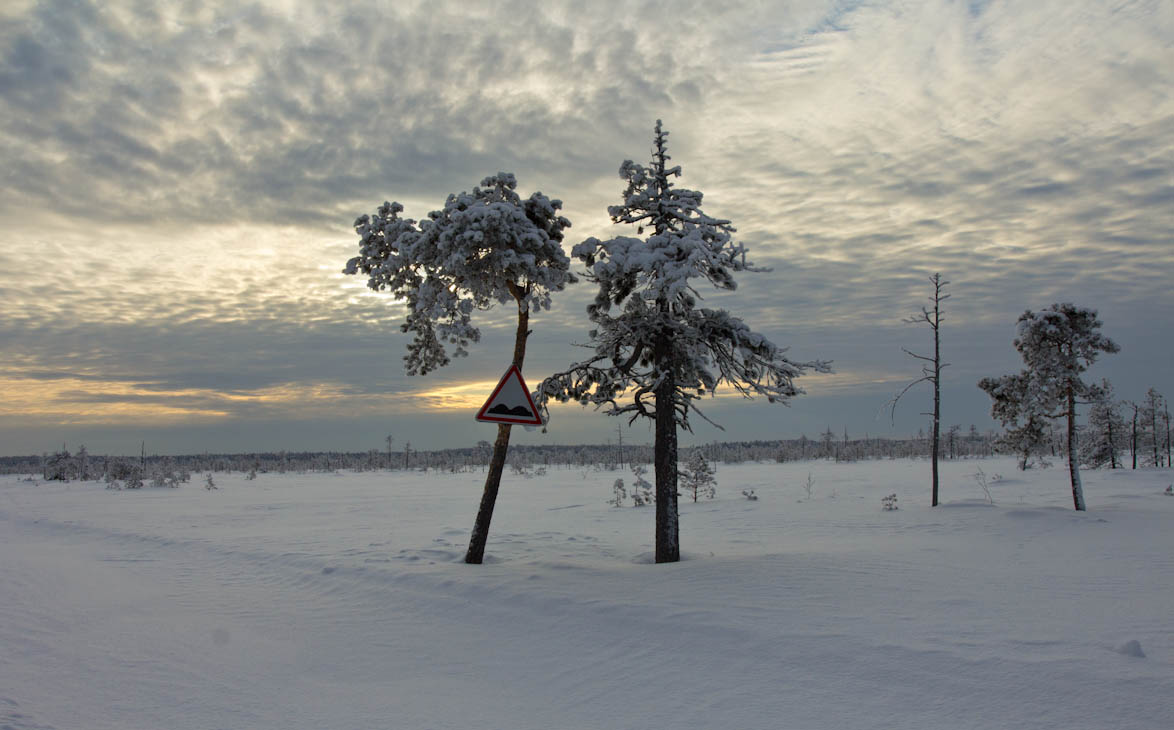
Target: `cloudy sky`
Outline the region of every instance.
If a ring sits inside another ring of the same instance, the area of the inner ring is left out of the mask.
[[[1166,1],[782,0],[775,2],[282,2],[6,0],[0,12],[0,455],[28,454],[84,443],[94,453],[168,452],[378,449],[388,434],[419,448],[467,446],[494,433],[472,416],[509,362],[514,313],[502,308],[481,315],[485,338],[470,356],[422,379],[403,374],[399,307],[340,270],[358,248],[352,221],[385,200],[399,200],[416,219],[499,169],[516,173],[522,190],[562,199],[572,226],[566,247],[588,236],[621,235],[605,214],[623,189],[616,172],[624,158],[647,161],[655,119],[663,118],[684,186],[703,191],[708,214],[732,219],[755,262],[774,271],[743,276],[737,292],[706,299],[733,311],[800,359],[833,359],[837,374],[800,379],[807,392],[788,407],[719,396],[705,410],[726,432],[698,423],[692,440],[778,438],[824,431],[906,436],[924,426],[929,390],[912,391],[892,422],[878,411],[920,368],[901,349],[930,350],[930,330],[901,322],[925,302],[935,270],[952,283],[943,325],[945,423],[993,427],[978,378],[1016,370],[1013,323],[1021,312],[1065,300],[1096,309],[1123,351],[1100,361],[1090,374],[1112,379],[1120,397],[1136,399],[1151,385],[1174,397],[1174,244],[1174,4]],[[565,293],[534,324],[524,376],[533,384],[582,354],[590,289],[585,283]],[[602,442],[616,437],[616,421],[589,410],[557,408],[548,433],[518,433],[522,443]],[[650,442],[650,431],[638,424],[624,438]]]

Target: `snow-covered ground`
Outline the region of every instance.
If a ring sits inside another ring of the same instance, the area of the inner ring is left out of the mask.
[[[204,490],[202,475],[180,488],[107,491],[101,483],[38,483],[0,476],[0,729],[94,730],[468,728],[933,728],[1172,728],[1174,720],[1174,498],[1161,493],[1174,479],[1170,470],[1084,472],[1088,513],[1074,513],[1063,466],[1020,474],[1009,460],[949,462],[943,466],[942,507],[929,508],[927,463],[895,461],[718,466],[718,499],[681,505],[682,563],[650,564],[653,509],[607,506],[616,472],[556,469],[536,478],[505,476],[484,566],[460,563],[481,490],[483,474],[381,473],[326,475],[214,475],[219,490]],[[988,476],[994,506],[972,476],[980,468]],[[899,510],[882,511],[881,498],[897,494]],[[760,499],[748,502],[739,492],[752,487]]]

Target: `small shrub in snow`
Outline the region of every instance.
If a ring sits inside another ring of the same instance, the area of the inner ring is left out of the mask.
[[[510,467],[513,474],[527,479],[539,476],[544,476],[546,473],[546,466],[536,466],[516,461],[510,463]]]
[[[213,490],[218,488],[214,482],[213,476],[211,472],[206,475],[205,486],[206,490]]]
[[[811,473],[809,472],[807,476],[806,482],[804,486],[806,497],[809,501],[812,497],[814,483],[813,478]]]
[[[757,501],[758,499],[754,489],[750,489],[746,490],[742,490],[742,494],[747,500],[752,501]]]
[[[620,508],[626,500],[627,496],[626,490],[624,484],[623,479],[616,479],[613,485],[613,498],[607,502],[607,503]]]
[[[245,478],[247,480],[255,480],[257,477],[257,472],[255,467],[252,467],[246,475]]]
[[[653,485],[644,478],[648,468],[641,464],[632,464],[632,470],[634,477],[633,490],[631,496],[635,507],[643,506],[654,502]]]
[[[69,452],[63,448],[62,452],[56,452],[45,460],[42,472],[43,478],[47,481],[69,481],[70,474],[74,471],[73,458]]]
[[[151,483],[152,487],[157,487],[178,488],[180,485],[180,478],[178,474],[174,472],[164,470],[160,470],[153,475]]]
[[[993,498],[989,486],[988,478],[981,468],[978,468],[976,473],[972,475],[975,481],[983,491],[989,503],[994,504]],[[999,481],[1002,475],[996,474],[991,477],[989,481]]]
[[[124,476],[124,485],[126,489],[139,489],[143,487],[143,482],[141,470],[136,467],[132,467],[130,471]]]
[[[892,511],[898,509],[897,504],[898,499],[895,493],[882,498],[882,506],[885,511]]]

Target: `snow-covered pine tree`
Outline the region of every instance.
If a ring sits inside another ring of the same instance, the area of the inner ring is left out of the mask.
[[[1108,463],[1113,470],[1119,467],[1119,453],[1128,446],[1128,433],[1126,424],[1120,412],[1120,403],[1115,400],[1113,388],[1107,379],[1103,381],[1090,392],[1091,405],[1088,416],[1088,424],[1080,443],[1082,462],[1096,469]]]
[[[450,362],[445,343],[454,345],[453,356],[467,355],[466,347],[480,338],[480,330],[471,323],[473,311],[490,309],[494,304],[515,304],[518,316],[512,364],[522,368],[531,312],[550,308],[551,294],[576,281],[560,242],[571,221],[559,214],[561,203],[538,192],[523,200],[516,191],[517,181],[511,172],[485,178],[473,191],[449,195],[444,206],[419,222],[401,217],[402,204],[384,202],[373,216],[363,215],[353,224],[360,238],[360,255],[349,260],[343,273],[367,275],[370,289],[388,291],[408,306],[401,330],[414,336],[404,360],[408,375],[425,374]],[[506,461],[511,426],[499,425],[484,491],[465,560],[469,563],[481,563],[500,480]]]
[[[980,380],[979,385],[993,400],[992,415],[1005,423],[1022,421],[1028,423],[1041,418],[1067,419],[1067,458],[1075,510],[1086,510],[1079,472],[1078,443],[1076,429],[1076,404],[1089,396],[1093,388],[1081,380],[1080,374],[1093,364],[1101,352],[1114,353],[1120,350],[1117,344],[1100,333],[1101,322],[1094,310],[1062,302],[1039,312],[1027,311],[1019,317],[1017,335],[1013,343],[1027,366],[1020,374]]]
[[[1156,389],[1151,387],[1147,392],[1140,406],[1140,421],[1141,425],[1140,442],[1148,461],[1149,466],[1159,467],[1163,466],[1162,453],[1164,446],[1164,438],[1168,429],[1163,427],[1162,419],[1164,407],[1164,398]]]
[[[571,253],[587,266],[587,278],[600,287],[594,301],[588,307],[594,356],[546,379],[539,387],[540,402],[573,400],[606,408],[609,414],[648,418],[655,422],[654,467],[656,490],[655,561],[672,562],[679,560],[677,504],[677,427],[690,429],[689,414],[697,412],[696,400],[726,384],[746,396],[763,395],[771,402],[784,402],[802,392],[793,381],[808,369],[829,373],[828,362],[794,362],[778,347],[723,309],[700,308],[696,282],[706,280],[718,289],[735,289],[734,272],[758,270],[745,260],[746,248],[731,241],[731,221],[709,217],[701,209],[702,193],[674,186],[682,168],[668,165],[667,134],[657,120],[651,161],[648,167],[628,160],[621,165],[619,174],[627,183],[622,204],[608,208],[613,223],[637,226],[636,233],[647,238],[620,236],[604,241],[592,237],[574,247]]]
[[[706,459],[702,450],[698,448],[693,450],[687,458],[685,468],[680,474],[683,489],[692,499],[695,504],[701,496],[712,500],[716,495],[716,482],[713,468]]]

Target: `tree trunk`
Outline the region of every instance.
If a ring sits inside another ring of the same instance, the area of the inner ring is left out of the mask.
[[[1136,470],[1137,466],[1138,432],[1138,408],[1136,404],[1133,405],[1133,413],[1131,439],[1132,470]]]
[[[932,473],[931,506],[937,506],[939,502],[939,467],[938,463],[939,455],[940,423],[940,382],[941,368],[938,306],[935,295],[934,356],[934,369],[935,373],[933,381],[934,395],[933,429],[932,440]]]
[[[1078,465],[1076,426],[1075,393],[1073,388],[1070,384],[1067,389],[1067,437],[1068,463],[1075,510],[1080,511],[1086,511]]]
[[[482,564],[491,521],[507,456],[511,430],[511,424],[498,424],[498,430],[479,508],[475,521],[465,559],[466,564]],[[518,299],[518,322],[512,363],[521,369],[524,361],[528,326],[529,311],[523,299],[515,294]]]
[[[1158,437],[1157,424],[1157,417],[1158,405],[1156,399],[1150,397],[1151,423],[1152,451],[1153,451],[1153,465],[1160,468],[1161,464],[1159,460],[1159,450],[1160,442]]]
[[[655,563],[676,562],[680,560],[678,529],[677,472],[677,432],[673,399],[675,384],[669,373],[655,390],[655,430],[654,461],[656,498]],[[671,345],[662,335],[655,344],[654,359],[658,368],[671,373]]]
[[[1107,423],[1107,430],[1111,464],[1111,469],[1117,469],[1115,441],[1112,427],[1113,413],[1110,413]]]
[[[1171,467],[1171,445],[1170,422],[1169,410],[1167,401],[1165,408],[1165,437],[1166,459],[1166,466]]]

